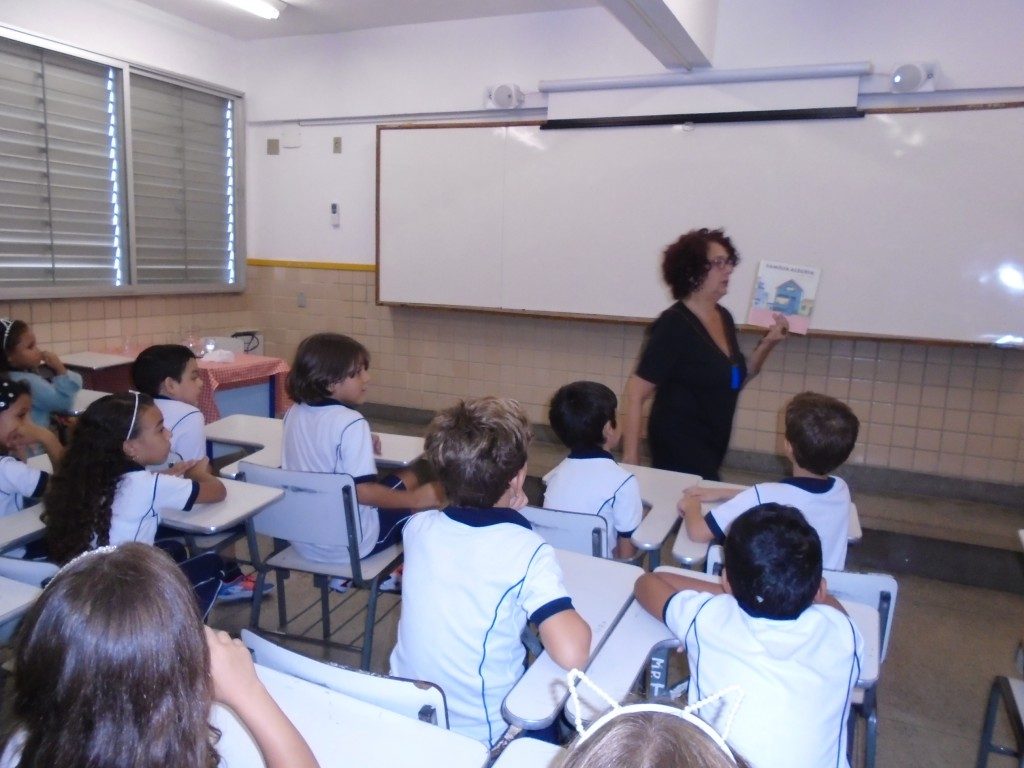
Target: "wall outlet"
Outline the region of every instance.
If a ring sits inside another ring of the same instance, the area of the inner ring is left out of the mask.
[[[267,151],[266,149],[268,155],[280,155],[280,140],[276,138],[271,138],[267,140]]]
[[[335,154],[340,154],[342,151],[342,138],[339,136],[334,136],[332,142],[332,152]]]
[[[301,308],[305,308],[307,305],[307,300],[305,292],[299,292],[297,295],[297,307]]]

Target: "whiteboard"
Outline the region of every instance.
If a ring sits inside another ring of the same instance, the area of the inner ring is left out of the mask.
[[[378,302],[389,304],[460,307],[625,320],[649,320],[672,301],[660,277],[660,252],[683,232],[696,227],[724,227],[742,255],[724,302],[741,324],[745,320],[760,259],[820,267],[822,273],[811,324],[812,331],[984,343],[1009,335],[1024,336],[1024,108],[918,113],[878,113],[855,119],[605,128],[545,132],[535,125],[381,128],[378,132]]]

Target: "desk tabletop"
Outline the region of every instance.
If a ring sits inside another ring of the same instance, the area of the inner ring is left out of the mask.
[[[72,415],[77,416],[82,414],[93,402],[111,393],[94,390],[84,389],[80,389],[74,396],[71,412]]]
[[[637,547],[644,550],[659,550],[671,532],[679,523],[677,503],[684,490],[699,483],[702,479],[697,475],[675,472],[636,465],[623,464],[622,467],[633,473],[637,478],[642,498],[652,507],[632,536],[632,540]]]
[[[66,366],[91,370],[99,370],[124,365],[131,364],[135,358],[123,355],[89,351],[83,351],[62,355],[61,360]]]
[[[35,505],[6,516],[0,517],[0,552],[11,550],[42,537],[45,532],[45,527],[39,516],[43,509],[42,503]]]
[[[409,718],[300,679],[257,665],[257,673],[273,698],[305,738],[321,766],[351,765],[420,768],[424,766],[442,765],[448,768],[481,768],[487,760],[487,749],[483,744],[452,731]],[[232,712],[220,705],[214,705],[210,721],[223,732],[217,746],[224,768],[254,768],[265,765],[252,738]]]
[[[179,530],[192,533],[211,534],[220,532],[238,525],[283,496],[284,492],[280,489],[224,479],[227,495],[223,501],[213,503],[197,504],[189,511],[164,509],[160,511],[161,521],[164,525]]]
[[[556,555],[562,570],[564,583],[576,610],[591,627],[592,635],[590,657],[593,658],[631,600],[635,582],[642,572],[639,567],[617,561],[569,552],[564,550],[556,550]],[[503,715],[512,724],[528,730],[542,728],[550,724],[561,710],[568,695],[566,672],[544,652],[531,665],[509,693],[502,705]]]
[[[41,593],[41,589],[15,580],[0,576],[0,623],[16,618],[24,614]]]
[[[492,768],[557,768],[568,754],[566,749],[551,743],[527,737],[513,739],[500,754],[496,761],[492,764]]]

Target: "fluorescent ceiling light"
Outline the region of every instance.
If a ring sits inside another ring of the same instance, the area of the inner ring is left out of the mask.
[[[286,7],[286,3],[281,0],[222,0],[230,5],[258,16],[265,19],[273,20],[278,18],[282,10]]]

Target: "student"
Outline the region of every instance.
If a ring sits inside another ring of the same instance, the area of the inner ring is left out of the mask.
[[[805,391],[791,399],[785,410],[785,454],[792,464],[793,476],[777,482],[758,484],[742,491],[694,487],[685,491],[679,503],[680,514],[684,517],[687,534],[694,541],[722,541],[733,521],[746,510],[758,504],[769,502],[791,505],[799,509],[821,537],[824,567],[829,570],[843,570],[846,560],[851,499],[849,488],[843,479],[831,475],[851,454],[858,436],[859,421],[847,405],[829,396]],[[701,503],[726,499],[706,515],[702,514]]]
[[[441,412],[431,423],[426,440],[426,454],[443,485],[452,506],[418,513],[407,523],[404,538],[405,565],[402,608],[395,647],[390,658],[392,675],[434,681],[445,690],[451,728],[492,747],[508,727],[501,715],[501,703],[522,674],[525,654],[520,635],[528,622],[537,625],[541,641],[554,661],[566,668],[586,666],[592,631],[571,605],[554,552],[517,511],[527,502],[523,489],[530,430],[525,414],[515,401],[490,397],[467,401]]]
[[[170,449],[170,435],[164,425],[162,414],[149,396],[138,393],[110,394],[92,403],[80,417],[60,466],[48,485],[43,516],[50,556],[58,562],[65,562],[93,547],[135,541],[152,544],[156,537],[160,508],[190,510],[195,502],[212,502],[224,500],[226,493],[224,485],[210,473],[207,460],[179,462],[165,473],[155,474],[145,467],[165,463]]]
[[[720,585],[672,574],[651,573],[641,576],[636,585],[636,598],[649,613],[662,619],[686,647],[690,672],[689,698],[692,702],[732,685],[738,685],[745,695],[733,721],[729,741],[755,768],[790,768],[794,766],[846,768],[846,728],[851,692],[858,678],[863,654],[863,639],[838,602],[827,594],[822,568],[820,539],[798,510],[771,502],[752,508],[734,521],[725,542],[725,564]],[[706,704],[700,713],[712,726],[721,729],[724,712]]]
[[[12,380],[24,381],[30,388],[32,401],[31,420],[39,426],[49,428],[52,413],[66,413],[71,411],[75,394],[82,388],[82,379],[78,373],[67,369],[55,353],[38,348],[35,334],[25,321],[0,318],[0,373],[4,373]],[[52,376],[43,370],[43,366],[53,372]]]
[[[365,402],[369,380],[369,354],[361,344],[343,334],[317,333],[299,343],[286,383],[288,395],[295,403],[284,416],[282,467],[288,470],[328,473],[348,473],[355,479],[360,527],[359,553],[362,559],[401,540],[402,526],[414,511],[437,505],[439,500],[435,484],[419,485],[414,472],[405,470],[378,481],[374,455],[379,452],[379,441],[371,432],[365,418],[353,408]],[[315,532],[311,532],[310,541],[291,543],[307,559],[325,562],[349,562],[348,547],[329,547],[315,543]],[[345,583],[333,579],[331,587],[343,591]]]
[[[136,389],[150,396],[163,415],[165,424],[171,435],[171,449],[169,460],[173,463],[183,460],[199,460],[206,457],[206,441],[204,433],[204,417],[198,407],[200,394],[204,385],[194,353],[185,346],[174,344],[162,344],[148,347],[140,353],[132,366],[131,373]]]
[[[550,509],[601,515],[609,524],[609,528],[615,532],[616,541],[606,541],[605,557],[631,558],[637,553],[630,537],[642,520],[643,506],[636,477],[618,465],[610,452],[617,446],[621,435],[616,424],[617,399],[611,388],[597,382],[577,381],[560,388],[553,397],[549,410],[549,423],[563,444],[570,449],[569,456],[547,475],[544,506]]]
[[[27,766],[131,765],[135,768],[213,768],[218,765],[217,735],[208,722],[214,700],[232,708],[255,739],[268,768],[316,768],[318,763],[301,735],[278,707],[256,675],[248,650],[237,640],[203,626],[192,590],[184,577],[164,553],[140,544],[101,548],[76,558],[58,573],[26,615],[16,645],[11,734],[0,752],[0,768]]]
[[[47,485],[49,474],[26,464],[13,455],[30,445],[41,444],[55,467],[63,455],[63,449],[53,432],[37,425],[27,418],[32,404],[28,384],[0,378],[0,518],[13,513],[24,507],[25,499],[41,496]]]

